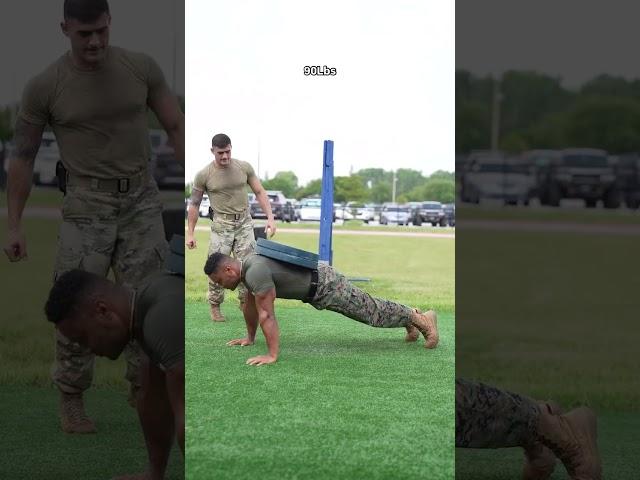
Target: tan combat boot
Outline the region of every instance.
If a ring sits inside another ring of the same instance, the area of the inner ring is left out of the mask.
[[[225,318],[220,309],[220,306],[217,304],[210,304],[210,312],[211,320],[214,322],[224,322]]]
[[[437,316],[435,311],[431,310],[424,313],[420,313],[416,310],[413,316],[411,323],[425,338],[425,348],[432,349],[436,347],[439,341],[439,337],[437,325]],[[408,333],[406,339],[408,338],[410,333],[407,328]]]
[[[536,441],[532,444],[524,447],[525,451],[525,459],[523,469],[523,480],[546,480],[550,477],[554,470],[556,462],[556,457],[552,451],[539,441]],[[562,409],[556,402],[538,402],[541,412],[547,412],[555,415],[559,415],[563,413]]]
[[[96,433],[95,425],[85,412],[83,402],[82,394],[71,394],[61,393],[60,413],[62,430],[67,433],[77,433],[81,434]]]
[[[416,327],[411,323],[407,325],[406,324],[405,329],[406,329],[405,342],[416,342],[419,337],[420,333]],[[421,314],[421,311],[417,309],[414,309],[414,313]]]
[[[406,326],[405,327],[405,328],[407,332],[405,336],[405,342],[416,342],[419,337],[420,333],[418,329],[411,324]]]
[[[542,411],[538,421],[537,434],[539,440],[555,454],[562,461],[572,480],[602,480],[602,467],[597,445],[597,421],[594,412],[586,407],[580,407],[562,415],[553,414],[547,408]]]

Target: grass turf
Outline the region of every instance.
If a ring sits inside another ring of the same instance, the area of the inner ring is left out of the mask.
[[[640,428],[640,417],[632,413],[603,413],[598,416],[599,425],[598,436],[599,449],[603,458],[603,477],[607,479],[626,480],[638,479],[637,467],[634,462],[637,457],[637,433]],[[523,457],[522,448],[490,450],[456,449],[455,478],[459,480],[511,480],[521,478],[521,472]],[[568,478],[565,468],[558,462],[551,480],[557,480]]]
[[[186,308],[187,390],[187,479],[207,478],[213,471],[218,479],[250,479],[259,474],[262,479],[310,478],[319,479],[351,478],[356,479],[420,478],[443,479],[453,477],[453,401],[454,339],[453,316],[449,314],[440,317],[442,343],[437,350],[427,351],[420,343],[406,344],[402,340],[404,329],[372,329],[333,313],[319,312],[308,306],[279,308],[277,314],[281,331],[281,355],[277,364],[265,367],[251,367],[244,364],[246,358],[266,351],[265,341],[260,335],[255,346],[231,348],[224,345],[226,340],[244,335],[244,323],[238,310],[232,305],[224,306],[227,323],[210,325],[206,303],[189,303]]]
[[[90,480],[111,478],[117,475],[142,472],[146,468],[147,460],[144,441],[135,410],[125,403],[125,394],[111,389],[91,389],[86,393],[87,411],[94,416],[98,433],[94,435],[72,435],[61,433],[56,413],[58,393],[54,388],[15,386],[3,385],[0,389],[0,409],[3,413],[3,433],[0,445],[3,453],[0,457],[0,478],[40,480],[59,479]],[[184,478],[184,464],[180,451],[175,447],[171,455],[166,479],[173,480]]]
[[[422,343],[404,344],[404,329],[373,329],[331,312],[321,312],[295,301],[277,300],[276,313],[281,331],[281,355],[277,364],[264,367],[250,367],[243,364],[248,357],[267,351],[261,332],[253,347],[225,347],[226,340],[243,336],[246,329],[234,295],[230,291],[222,308],[229,321],[212,325],[205,300],[206,278],[201,272],[206,255],[207,233],[197,232],[198,249],[187,252],[186,323],[187,379],[187,479],[209,478],[213,471],[218,479],[241,479],[259,476],[264,479],[312,478],[317,479],[356,478],[453,478],[454,277],[454,241],[450,239],[370,237],[334,237],[334,265],[346,275],[371,278],[360,286],[372,294],[422,308],[435,307],[440,312],[441,344],[435,351],[424,350]],[[289,233],[282,229],[275,240],[312,251],[317,250],[317,236]]]
[[[637,273],[640,268],[640,258],[636,254],[638,238],[633,236],[611,236],[600,234],[474,230],[463,229],[465,218],[474,219],[478,218],[531,221],[539,220],[546,211],[507,208],[502,211],[477,209],[468,217],[463,210],[457,242],[456,259],[457,264],[456,375],[481,381],[536,398],[556,400],[567,409],[585,404],[594,408],[598,416],[600,448],[603,459],[605,478],[628,479],[639,478],[631,466],[637,456],[632,447],[640,421],[640,382],[637,374],[640,363],[637,353],[638,328],[636,303]],[[519,478],[523,452],[515,450],[460,450],[456,451],[456,478],[495,479]],[[583,224],[589,217],[594,222],[616,222],[632,218],[632,212],[576,211],[560,209],[552,220]],[[552,478],[567,478],[562,466]]]

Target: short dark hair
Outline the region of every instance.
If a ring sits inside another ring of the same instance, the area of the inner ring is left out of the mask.
[[[212,139],[212,147],[223,148],[227,147],[227,146],[231,145],[231,142],[230,137],[225,134],[221,133],[214,135]]]
[[[109,14],[110,12],[107,0],[64,0],[64,16],[65,20],[70,19],[74,19],[84,23],[91,23],[96,21],[104,13]]]
[[[45,313],[48,321],[56,324],[75,314],[83,299],[98,286],[107,281],[106,279],[95,274],[78,269],[74,269],[65,273],[58,277],[50,291],[48,299],[45,306]]]
[[[207,276],[213,273],[218,271],[220,267],[227,264],[232,258],[220,252],[215,252],[209,256],[205,264],[204,268],[204,272]]]

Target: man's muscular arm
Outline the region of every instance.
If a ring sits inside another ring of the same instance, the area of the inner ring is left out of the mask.
[[[31,189],[35,157],[40,145],[44,127],[26,122],[18,117],[15,128],[14,142],[16,146],[14,154],[9,164],[7,183],[8,233],[7,243],[4,250],[11,261],[18,261],[27,256],[25,239],[21,229],[21,218]]]
[[[246,363],[250,365],[264,365],[276,362],[279,354],[279,330],[274,311],[274,303],[276,296],[276,290],[273,288],[264,293],[255,295],[255,302],[258,314],[258,318],[260,326],[264,334],[268,348],[269,354],[249,358]]]
[[[256,196],[256,199],[267,216],[267,224],[264,231],[271,237],[275,234],[276,230],[274,218],[268,196],[259,179],[255,176],[248,181],[250,187]]]
[[[149,100],[149,107],[153,110],[166,132],[174,149],[177,160],[184,166],[185,162],[185,119],[177,98],[169,88],[162,88],[154,95]]]
[[[192,188],[192,194],[189,201],[188,212],[188,227],[186,243],[187,247],[190,249],[196,248],[196,241],[194,235],[195,228],[199,217],[199,209],[203,196],[204,192],[195,188]]]
[[[254,296],[251,292],[247,292],[247,297],[243,305],[243,313],[247,329],[247,338],[234,339],[226,343],[228,346],[232,346],[236,345],[245,346],[253,345],[255,341],[255,337],[258,324],[258,314]]]

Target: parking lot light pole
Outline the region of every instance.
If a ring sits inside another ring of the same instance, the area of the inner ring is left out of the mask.
[[[397,181],[396,170],[393,170],[392,190],[392,203],[395,203],[396,199],[396,185]]]

